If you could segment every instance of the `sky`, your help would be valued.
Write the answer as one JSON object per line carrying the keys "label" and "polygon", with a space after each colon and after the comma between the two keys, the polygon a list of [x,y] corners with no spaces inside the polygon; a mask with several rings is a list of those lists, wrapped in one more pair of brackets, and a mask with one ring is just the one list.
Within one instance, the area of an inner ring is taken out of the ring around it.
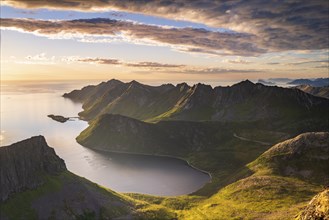
{"label": "sky", "polygon": [[124,81],[136,80],[147,83],[204,82],[228,82],[248,79],[252,80],[272,78],[311,78],[328,77],[329,43],[329,2],[325,0],[299,1],[291,0],[287,1],[275,0],[271,1],[253,0],[248,1],[238,0],[229,1],[199,0],[142,0],[138,1],[120,0],[46,0],[42,1],[32,0],[1,0],[1,80],[108,80],[114,78]]}

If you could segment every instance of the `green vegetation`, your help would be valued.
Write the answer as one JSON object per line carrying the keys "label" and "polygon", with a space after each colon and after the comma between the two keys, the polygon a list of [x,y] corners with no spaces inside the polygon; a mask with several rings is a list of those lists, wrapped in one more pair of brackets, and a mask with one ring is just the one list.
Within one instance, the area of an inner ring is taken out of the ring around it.
{"label": "green vegetation", "polygon": [[55,192],[60,190],[63,184],[63,177],[69,177],[69,173],[64,173],[59,176],[55,176],[45,175],[44,180],[46,183],[37,188],[33,190],[27,190],[23,192],[16,194],[9,200],[3,203],[0,207],[1,213],[3,213],[11,219],[36,219],[37,215],[36,211],[32,207],[32,202],[37,199],[41,196],[48,193]]}

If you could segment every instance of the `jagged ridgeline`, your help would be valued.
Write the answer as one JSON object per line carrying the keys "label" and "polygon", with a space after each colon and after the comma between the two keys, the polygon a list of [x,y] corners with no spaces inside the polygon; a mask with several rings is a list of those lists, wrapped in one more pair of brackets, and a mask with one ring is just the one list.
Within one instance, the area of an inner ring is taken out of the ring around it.
{"label": "jagged ridgeline", "polygon": [[64,94],[64,96],[78,102],[82,102],[84,111],[79,114],[83,119],[90,120],[106,113],[119,114],[140,120],[151,122],[155,122],[163,120],[213,121],[254,121],[265,120],[271,122],[295,122],[309,120],[316,120],[320,122],[324,120],[328,120],[327,110],[329,105],[329,100],[311,95],[303,92],[297,89],[285,88],[273,86],[265,86],[261,84],[255,84],[247,80],[229,87],[223,87],[219,86],[214,88],[208,85],[201,84],[197,84],[191,87],[184,83],[175,86],[171,84],[166,84],[159,86],[154,86],[144,85],[135,81],[126,83],[116,80],[111,80],[95,86],[87,86],[79,90],[75,90],[69,93]]}

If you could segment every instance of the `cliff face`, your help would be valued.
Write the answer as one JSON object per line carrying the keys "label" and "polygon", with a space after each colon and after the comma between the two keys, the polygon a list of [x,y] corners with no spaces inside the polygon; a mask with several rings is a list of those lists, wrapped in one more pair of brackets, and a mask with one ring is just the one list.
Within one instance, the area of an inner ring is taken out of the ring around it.
{"label": "cliff face", "polygon": [[33,189],[43,184],[44,183],[43,176],[45,174],[55,175],[67,170],[64,161],[56,155],[54,149],[49,147],[43,136],[37,136],[8,146],[0,147],[0,173],[1,191],[0,193],[1,201],[8,199],[10,195],[27,189]]}

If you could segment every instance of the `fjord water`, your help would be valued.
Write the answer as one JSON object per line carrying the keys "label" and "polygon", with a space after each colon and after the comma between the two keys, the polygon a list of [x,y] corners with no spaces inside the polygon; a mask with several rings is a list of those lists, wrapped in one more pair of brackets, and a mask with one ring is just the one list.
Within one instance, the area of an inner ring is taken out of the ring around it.
{"label": "fjord water", "polygon": [[64,93],[71,90],[73,86],[60,86],[52,85],[53,89],[49,90],[49,85],[38,85],[37,87],[29,86],[19,90],[8,85],[2,87],[1,100],[1,146],[5,146],[36,135],[44,135],[49,145],[54,148],[57,154],[64,159],[69,170],[76,174],[84,177],[103,186],[107,187],[119,192],[135,192],[148,194],[169,196],[187,194],[196,191],[211,179],[208,174],[201,172],[191,167],[184,161],[175,158],[139,155],[97,152],[79,145],[74,138],[88,126],[87,122],[76,119],[61,123],[55,121],[47,117],[48,114],[56,114],[68,117],[76,117],[81,108],[81,104],[73,102],[60,96]]}

